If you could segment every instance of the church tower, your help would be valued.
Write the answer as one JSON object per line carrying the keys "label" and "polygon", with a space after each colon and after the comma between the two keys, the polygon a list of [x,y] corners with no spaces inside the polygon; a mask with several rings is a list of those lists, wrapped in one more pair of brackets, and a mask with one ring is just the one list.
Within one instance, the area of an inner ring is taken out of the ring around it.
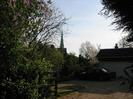
{"label": "church tower", "polygon": [[60,47],[60,49],[64,49],[64,40],[63,36],[63,32],[62,30],[61,34]]}
{"label": "church tower", "polygon": [[61,52],[65,55],[67,54],[67,50],[68,49],[64,48],[64,38],[63,31],[61,31],[61,37],[60,44],[60,48],[59,48]]}

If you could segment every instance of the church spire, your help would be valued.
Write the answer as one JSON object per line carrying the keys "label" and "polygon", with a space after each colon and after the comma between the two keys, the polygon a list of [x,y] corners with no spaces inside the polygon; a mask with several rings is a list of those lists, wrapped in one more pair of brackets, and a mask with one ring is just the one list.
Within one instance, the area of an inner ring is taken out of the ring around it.
{"label": "church spire", "polygon": [[66,55],[67,54],[67,50],[68,49],[64,48],[64,40],[63,35],[63,31],[61,31],[61,35],[60,46],[59,50],[62,51],[60,52],[64,54],[62,55]]}
{"label": "church spire", "polygon": [[64,49],[64,40],[63,35],[63,31],[61,31],[61,38],[60,45],[60,49]]}

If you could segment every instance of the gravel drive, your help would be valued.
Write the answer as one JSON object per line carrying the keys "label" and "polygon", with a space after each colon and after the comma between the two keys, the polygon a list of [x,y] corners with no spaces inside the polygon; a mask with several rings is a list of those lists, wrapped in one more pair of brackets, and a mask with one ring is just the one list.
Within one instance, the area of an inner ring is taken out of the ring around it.
{"label": "gravel drive", "polygon": [[121,81],[66,81],[68,82],[63,82],[58,85],[59,91],[58,89],[59,94],[61,94],[59,98],[57,99],[133,99],[133,93],[130,93],[128,90],[128,85],[124,84],[121,84]]}

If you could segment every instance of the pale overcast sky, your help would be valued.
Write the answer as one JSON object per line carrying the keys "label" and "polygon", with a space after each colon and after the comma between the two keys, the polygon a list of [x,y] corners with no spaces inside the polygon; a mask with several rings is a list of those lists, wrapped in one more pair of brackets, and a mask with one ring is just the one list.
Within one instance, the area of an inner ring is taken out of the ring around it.
{"label": "pale overcast sky", "polygon": [[112,21],[111,19],[107,19],[104,17],[98,14],[102,8],[101,1],[102,0],[53,0],[57,8],[62,11],[67,18],[70,18],[67,23],[67,27],[69,31],[67,35],[64,37],[65,47],[67,48],[68,52],[75,52],[78,56],[80,46],[81,44],[82,43],[86,41],[90,41],[91,43],[95,45],[100,44],[101,46],[101,48],[113,48],[116,42],[117,43],[121,37],[122,33],[120,31],[118,32],[113,30],[114,28],[115,27],[110,25]]}

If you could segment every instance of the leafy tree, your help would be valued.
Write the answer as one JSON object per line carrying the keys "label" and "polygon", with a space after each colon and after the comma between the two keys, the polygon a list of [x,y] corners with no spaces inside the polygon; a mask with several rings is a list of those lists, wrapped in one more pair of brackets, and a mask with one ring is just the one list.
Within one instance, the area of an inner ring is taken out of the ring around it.
{"label": "leafy tree", "polygon": [[133,6],[132,8],[133,4],[133,1],[131,0],[102,0],[102,4],[104,5],[103,10],[103,14],[109,17],[112,16],[115,18],[114,22],[111,24],[117,24],[117,27],[116,27],[119,31],[121,28],[124,32],[125,31],[129,32],[129,35],[128,35],[130,39],[127,40],[132,41],[133,41],[133,18],[132,20],[133,14],[132,15]]}
{"label": "leafy tree", "polygon": [[56,11],[52,5],[48,3],[44,0],[1,0],[0,3],[0,36],[0,98],[3,99],[35,99],[47,97],[51,92],[48,92],[49,88],[50,90],[50,85],[49,85],[51,81],[47,80],[52,76],[47,72],[53,72],[53,65],[46,61],[45,58],[40,55],[36,54],[38,53],[37,44],[36,42],[40,41],[43,42],[49,42],[56,35],[58,30],[64,23],[64,19],[61,14],[54,12]]}
{"label": "leafy tree", "polygon": [[61,68],[64,62],[64,58],[62,53],[56,48],[55,47],[54,45],[40,43],[36,44],[38,45],[37,52],[36,52],[39,56],[40,54],[42,58],[44,58],[52,64],[54,65],[55,69],[56,70]]}
{"label": "leafy tree", "polygon": [[86,71],[91,68],[91,66],[89,62],[89,59],[84,58],[82,55],[79,55],[79,62],[78,62],[81,68],[80,71],[82,71],[86,70]]}
{"label": "leafy tree", "polygon": [[128,42],[127,39],[129,38],[126,37],[124,37],[121,39],[120,40],[118,43],[119,48],[133,48],[133,42]]}
{"label": "leafy tree", "polygon": [[76,78],[77,73],[79,73],[80,67],[78,61],[78,57],[73,54],[74,53],[70,53],[64,56],[64,63],[62,68],[60,72],[61,78],[61,80],[69,80],[75,78]]}
{"label": "leafy tree", "polygon": [[81,44],[81,46],[79,50],[80,51],[80,55],[89,60],[91,60],[89,61],[93,63],[94,61],[94,63],[97,62],[96,57],[97,54],[99,50],[99,47],[98,49],[93,46],[90,42],[86,41],[86,42]]}

